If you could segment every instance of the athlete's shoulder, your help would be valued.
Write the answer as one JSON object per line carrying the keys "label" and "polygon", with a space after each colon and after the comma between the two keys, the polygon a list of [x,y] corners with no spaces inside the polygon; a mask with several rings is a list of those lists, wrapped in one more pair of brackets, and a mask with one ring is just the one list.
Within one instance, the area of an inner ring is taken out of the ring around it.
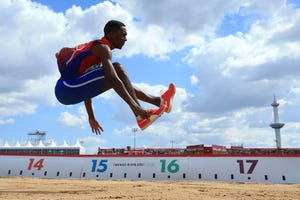
{"label": "athlete's shoulder", "polygon": [[91,48],[91,51],[92,55],[93,55],[100,58],[102,61],[107,59],[111,59],[112,55],[110,47],[104,44],[100,43],[94,43]]}
{"label": "athlete's shoulder", "polygon": [[89,42],[80,44],[75,47],[76,49],[76,51],[83,51],[90,50],[92,46],[100,44],[100,45],[107,46],[109,49],[111,46],[111,45],[109,41],[104,37],[100,38],[102,39],[98,39],[90,41]]}
{"label": "athlete's shoulder", "polygon": [[102,37],[102,38],[95,41],[98,43],[103,44],[109,47],[110,49],[111,45],[109,41],[106,37]]}

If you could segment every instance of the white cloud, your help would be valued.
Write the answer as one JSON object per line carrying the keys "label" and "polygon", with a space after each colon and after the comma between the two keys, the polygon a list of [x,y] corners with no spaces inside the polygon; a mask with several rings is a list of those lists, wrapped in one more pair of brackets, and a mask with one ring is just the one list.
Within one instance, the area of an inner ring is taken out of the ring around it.
{"label": "white cloud", "polygon": [[54,58],[54,53],[59,41],[61,41],[62,25],[64,22],[64,18],[62,14],[58,14],[53,12],[46,7],[29,1],[22,0],[20,1],[6,1],[0,4],[1,16],[0,41],[2,45],[0,52],[0,58],[2,62],[0,69],[0,99],[4,99],[0,106],[1,116],[11,116],[29,114],[33,114],[40,103],[53,104],[54,100],[52,93],[54,89],[53,81],[56,74],[57,69]]}
{"label": "white cloud", "polygon": [[76,114],[74,114],[67,112],[62,112],[58,118],[57,121],[61,124],[66,126],[75,127],[85,128],[86,125],[88,120],[87,119],[87,115],[84,106],[80,106]]}
{"label": "white cloud", "polygon": [[0,116],[3,117],[10,117],[21,114],[31,114],[35,113],[35,110],[37,107],[36,103],[30,103],[26,100],[21,97],[24,93],[12,92],[8,92],[10,93],[2,93],[0,96]]}
{"label": "white cloud", "polygon": [[97,153],[98,147],[103,148],[105,148],[105,146],[104,146],[106,142],[107,141],[98,137],[84,137],[86,138],[82,138],[78,139],[78,140],[83,142],[82,146],[85,148],[85,154],[95,154]]}
{"label": "white cloud", "polygon": [[10,124],[14,123],[14,119],[10,118],[6,119],[1,119],[0,117],[0,125],[6,124]]}
{"label": "white cloud", "polygon": [[[35,113],[36,108],[41,104],[46,104],[55,105],[57,102],[54,96],[54,89],[55,83],[59,76],[54,55],[58,50],[64,46],[73,46],[79,43],[87,41],[102,35],[102,28],[105,22],[112,17],[123,19],[126,21],[130,20],[130,15],[122,8],[107,1],[83,10],[79,7],[74,6],[66,11],[66,14],[60,13],[56,13],[45,6],[28,0],[10,1],[1,2],[0,9],[1,22],[0,29],[0,41],[2,45],[0,52],[0,58],[2,62],[0,69],[0,98],[4,101],[0,104],[1,116],[11,116],[29,114]],[[64,119],[70,117],[66,112]]]}
{"label": "white cloud", "polygon": [[198,82],[198,78],[194,75],[193,74],[190,78],[191,82],[191,85],[196,85]]}
{"label": "white cloud", "polygon": [[160,1],[153,1],[141,0],[137,1],[133,0],[124,1],[116,0],[122,6],[127,9],[138,19],[137,21],[145,25],[152,24],[158,25],[165,28],[167,30],[171,30],[175,28],[175,27],[186,30],[188,34],[192,32],[196,32],[208,35],[212,34],[226,13],[236,12],[240,5],[239,1],[227,1],[226,4],[220,4],[220,2],[215,0],[203,3],[203,2],[196,0],[192,0],[187,3],[183,1],[174,1],[170,0]]}
{"label": "white cloud", "polygon": [[300,88],[296,87],[298,88],[291,88],[291,92],[295,94],[300,94]]}
{"label": "white cloud", "polygon": [[221,38],[217,38],[207,41],[205,45],[193,48],[183,60],[196,70],[194,78],[202,81],[198,83],[199,88],[206,92],[197,94],[191,101],[190,106],[192,111],[222,113],[243,108],[265,106],[272,97],[273,93],[279,96],[285,96],[292,87],[299,87],[294,83],[300,77],[299,63],[300,43],[296,42],[290,43],[289,39],[278,41],[274,40],[279,33],[289,32],[290,29],[299,26],[299,10],[284,6],[272,11],[272,15],[267,18],[259,19],[252,25],[248,33],[238,33],[235,35],[229,35]]}
{"label": "white cloud", "polygon": [[[66,26],[68,30],[80,37],[84,39],[91,39],[91,37],[98,37],[102,36],[103,32],[103,28],[105,24],[108,20],[115,19],[121,20],[125,23],[131,21],[132,17],[130,13],[121,7],[117,4],[113,4],[109,1],[104,1],[103,3],[99,3],[84,10],[77,6],[73,6],[73,7],[68,9],[66,12],[65,18],[67,22]],[[87,37],[81,37],[83,36],[89,36]],[[80,42],[86,42],[85,40]]]}

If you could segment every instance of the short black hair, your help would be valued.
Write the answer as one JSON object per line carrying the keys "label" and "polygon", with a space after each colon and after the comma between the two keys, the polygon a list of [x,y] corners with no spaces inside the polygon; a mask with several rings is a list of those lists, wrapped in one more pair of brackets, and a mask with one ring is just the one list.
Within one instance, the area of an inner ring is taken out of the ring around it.
{"label": "short black hair", "polygon": [[117,30],[121,29],[122,26],[126,26],[125,25],[123,22],[116,20],[112,20],[108,21],[104,27],[104,32],[105,36],[111,32],[113,32]]}

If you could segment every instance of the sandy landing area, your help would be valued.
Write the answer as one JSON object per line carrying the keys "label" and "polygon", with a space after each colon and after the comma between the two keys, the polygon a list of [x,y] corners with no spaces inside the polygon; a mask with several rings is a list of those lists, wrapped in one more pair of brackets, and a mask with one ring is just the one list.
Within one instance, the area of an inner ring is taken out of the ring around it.
{"label": "sandy landing area", "polygon": [[5,200],[79,200],[113,199],[160,200],[218,200],[300,200],[300,185],[269,184],[247,183],[234,183],[214,182],[192,181],[110,181],[90,180],[68,179],[49,179],[27,178],[0,178],[0,199]]}

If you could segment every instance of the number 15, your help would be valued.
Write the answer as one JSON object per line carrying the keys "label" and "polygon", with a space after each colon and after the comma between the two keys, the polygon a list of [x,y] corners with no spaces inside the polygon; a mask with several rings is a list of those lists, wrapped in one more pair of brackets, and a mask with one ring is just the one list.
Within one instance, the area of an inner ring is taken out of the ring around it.
{"label": "number 15", "polygon": [[[99,160],[92,160],[92,172],[95,172],[97,169],[97,172],[102,173],[100,172],[105,172],[107,169],[107,164],[108,160],[100,160],[99,164],[98,161]],[[97,162],[98,164],[98,168],[96,168],[97,166]]]}

